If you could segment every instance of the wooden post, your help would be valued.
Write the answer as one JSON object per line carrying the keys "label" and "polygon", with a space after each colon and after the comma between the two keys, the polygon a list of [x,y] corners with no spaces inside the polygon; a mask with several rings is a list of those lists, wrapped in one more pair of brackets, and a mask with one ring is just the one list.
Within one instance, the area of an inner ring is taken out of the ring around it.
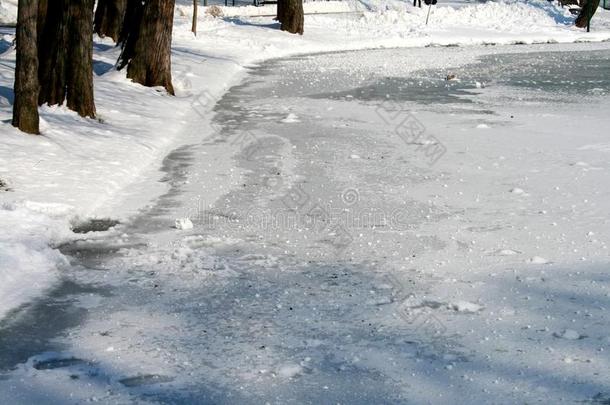
{"label": "wooden post", "polygon": [[198,0],[193,0],[193,14],[192,27],[192,31],[195,36],[197,35],[197,28],[198,8]]}

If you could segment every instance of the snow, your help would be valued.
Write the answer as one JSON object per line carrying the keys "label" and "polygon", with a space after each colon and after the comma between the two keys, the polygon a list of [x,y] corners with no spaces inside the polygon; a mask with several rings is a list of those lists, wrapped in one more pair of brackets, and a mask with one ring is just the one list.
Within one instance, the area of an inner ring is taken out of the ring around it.
{"label": "snow", "polygon": [[0,240],[0,318],[4,317],[8,311],[35,298],[60,277],[56,269],[67,264],[66,258],[51,246],[67,240],[71,233],[68,226],[66,211],[67,207],[57,204],[51,204],[25,202],[21,203],[6,203],[0,206]]}
{"label": "snow", "polygon": [[296,364],[283,364],[278,368],[277,372],[280,377],[287,378],[292,378],[296,377],[303,372],[303,368],[300,365]]}
{"label": "snow", "polygon": [[17,16],[17,0],[0,0],[0,24],[10,24],[8,25],[16,24]]}
{"label": "snow", "polygon": [[296,123],[300,122],[297,115],[290,113],[285,118],[281,120],[281,122],[286,123]]}
{"label": "snow", "polygon": [[560,333],[555,335],[556,336],[564,339],[571,340],[577,340],[581,338],[580,334],[576,331],[571,329],[567,329]]}
{"label": "snow", "polygon": [[[204,302],[196,287],[210,279],[219,284],[215,299],[244,311],[268,304],[261,313],[285,312],[295,302],[316,316],[316,302],[293,287],[285,273],[298,272],[278,258],[322,260],[327,251],[309,249],[305,227],[243,231],[238,222],[218,222],[212,234],[190,234],[211,205],[219,210],[215,221],[233,217],[222,205],[242,204],[256,221],[267,200],[298,183],[306,157],[337,165],[343,191],[371,177],[404,179],[375,190],[361,190],[355,206],[377,194],[391,202],[417,200],[396,223],[406,222],[418,235],[377,223],[379,234],[370,235],[370,228],[354,234],[348,262],[362,263],[388,251],[387,263],[355,270],[357,285],[376,283],[367,279],[381,269],[405,278],[411,273],[434,280],[421,287],[410,311],[391,316],[378,310],[394,303],[399,292],[377,285],[369,296],[333,303],[338,307],[355,306],[354,323],[364,312],[383,324],[369,333],[405,324],[401,316],[418,314],[406,328],[413,334],[412,324],[425,331],[430,320],[442,319],[445,327],[463,334],[461,344],[494,357],[498,364],[467,364],[454,347],[428,356],[440,358],[441,368],[455,384],[511,392],[510,383],[497,381],[485,367],[510,367],[505,378],[535,398],[544,397],[535,386],[607,367],[607,360],[582,343],[584,335],[594,335],[600,347],[605,346],[599,327],[585,323],[588,318],[604,320],[602,303],[608,296],[603,267],[607,249],[607,192],[592,186],[606,181],[608,142],[601,134],[607,129],[606,103],[590,111],[570,106],[542,108],[544,115],[532,113],[533,102],[506,110],[501,100],[512,91],[463,72],[450,85],[469,83],[497,108],[495,116],[415,110],[416,116],[447,145],[448,155],[436,164],[441,169],[410,167],[408,174],[391,171],[419,161],[417,155],[400,156],[405,145],[359,137],[349,149],[333,150],[332,140],[321,138],[314,146],[253,131],[255,152],[265,156],[266,170],[236,162],[242,142],[223,141],[216,132],[212,110],[223,93],[246,77],[249,69],[271,59],[320,52],[380,48],[591,42],[610,40],[610,12],[598,10],[590,34],[572,27],[573,15],[545,1],[503,1],[480,4],[457,2],[433,8],[429,24],[425,25],[426,10],[395,1],[305,3],[306,13],[352,12],[348,13],[307,15],[304,37],[279,32],[271,17],[273,7],[221,7],[225,19],[200,13],[198,37],[191,35],[189,1],[177,6],[172,57],[176,98],[129,82],[123,73],[111,70],[118,52],[108,40],[95,39],[95,85],[99,120],[82,119],[64,107],[42,107],[42,137],[24,136],[10,126],[14,51],[8,50],[0,56],[0,177],[12,190],[0,192],[0,318],[57,284],[69,263],[57,247],[83,237],[70,231],[72,224],[92,218],[126,219],[155,208],[155,198],[177,187],[191,199],[186,210],[159,224],[161,231],[142,253],[128,244],[133,235],[108,232],[112,242],[122,248],[119,263],[158,274],[163,284],[139,278],[138,288],[158,288],[161,305],[173,306],[169,291],[183,291],[193,304],[214,307],[217,301]],[[194,319],[146,310],[131,302],[120,302],[122,311],[96,314],[97,300],[78,296],[78,305],[92,310],[92,321],[78,333],[79,345],[71,349],[81,357],[110,358],[101,375],[118,386],[116,375],[180,375],[184,369],[195,372],[190,353],[173,356],[158,348],[160,339],[202,327]],[[321,333],[303,338],[295,333],[289,341],[248,358],[238,351],[229,355],[230,377],[260,389],[268,387],[270,373],[289,381],[305,377],[313,366],[283,349],[293,343],[317,361],[345,370],[371,369],[380,375],[394,375],[417,403],[434,402],[425,394],[439,389],[424,376],[438,371],[422,366],[416,353],[407,353],[408,365],[396,361],[405,353],[357,343],[351,335],[328,350],[326,359],[314,358],[330,344]],[[339,54],[301,60],[301,69],[316,74],[302,77],[319,92],[342,85],[331,72],[344,71],[347,78],[404,76],[421,69],[438,69],[440,79],[485,55],[542,51],[537,49],[422,49],[402,58],[388,50],[356,56]],[[282,99],[252,108],[251,121],[262,115],[294,134],[320,122],[329,122],[338,134],[356,120],[362,127],[352,131],[376,132],[380,125],[364,101],[348,106],[307,99],[318,118],[312,120],[306,107]],[[245,263],[259,271],[249,280],[270,285],[251,299],[238,289],[227,299],[224,293]],[[57,353],[30,360],[16,372],[52,392],[58,381],[69,381],[68,369],[53,375],[32,371],[33,361],[54,357]],[[280,167],[280,182],[262,181],[266,188],[246,202],[231,197],[255,173],[265,179]],[[247,332],[231,326],[224,339],[272,336],[273,322],[265,318],[265,329],[254,321]],[[231,262],[214,254],[238,252],[244,244],[265,237],[265,251],[239,256]],[[181,171],[163,158],[176,149],[174,158],[193,165],[192,174],[161,182],[170,170]],[[594,303],[566,330],[573,307],[572,296]],[[0,23],[15,22],[14,2],[0,2]],[[97,367],[86,365],[93,392],[105,399],[107,391],[93,382]],[[381,157],[394,160],[377,173],[364,164]],[[590,117],[586,135],[569,115]],[[328,294],[346,300],[353,292],[338,282],[341,294]],[[399,333],[386,346],[409,345]],[[305,260],[295,267],[321,277]],[[154,351],[154,356],[138,355],[132,345]],[[574,368],[552,374],[545,364]],[[210,327],[232,323],[231,319],[211,319]],[[114,330],[117,335],[99,339],[99,330]],[[154,219],[138,228],[138,233],[157,226]],[[9,44],[13,34],[3,32],[1,44]],[[559,50],[579,51],[583,44]],[[333,391],[332,382],[325,381],[324,390]],[[605,96],[600,87],[590,97]],[[328,200],[330,190],[315,196]],[[530,380],[516,377],[520,369]],[[428,145],[437,142],[425,140],[415,144]],[[78,398],[92,398],[76,390]],[[592,261],[583,268],[580,258]],[[253,309],[252,320],[262,316]],[[558,139],[557,134],[578,134]]]}
{"label": "snow", "polygon": [[535,256],[529,259],[529,263],[536,264],[548,264],[549,262],[548,260],[542,257],[538,256]]}
{"label": "snow", "polygon": [[472,302],[464,301],[459,300],[451,303],[447,306],[452,309],[458,312],[471,313],[475,313],[479,311],[483,308],[482,306]]}
{"label": "snow", "polygon": [[193,229],[193,225],[192,221],[188,218],[179,218],[181,219],[176,219],[175,224],[175,228],[179,230],[186,230]]}

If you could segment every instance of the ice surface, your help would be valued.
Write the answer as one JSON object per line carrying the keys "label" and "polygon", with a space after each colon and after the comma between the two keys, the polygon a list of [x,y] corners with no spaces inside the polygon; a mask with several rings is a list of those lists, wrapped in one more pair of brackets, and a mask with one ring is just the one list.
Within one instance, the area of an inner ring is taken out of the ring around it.
{"label": "ice surface", "polygon": [[[424,12],[400,2],[367,3],[367,10],[349,14],[308,16],[303,38],[275,31],[270,17],[214,19],[203,14],[197,39],[189,31],[189,3],[178,4],[173,59],[177,98],[137,86],[112,69],[118,51],[107,40],[95,40],[96,97],[101,121],[81,119],[63,107],[42,108],[44,138],[24,137],[9,126],[12,77],[12,32],[2,31],[0,79],[1,155],[0,176],[12,190],[1,192],[0,229],[0,315],[9,314],[0,325],[0,395],[10,403],[109,402],[310,403],[443,403],[458,397],[466,403],[603,401],[608,395],[608,226],[608,44],[374,50],[305,56],[262,63],[265,59],[313,52],[394,46],[462,45],[590,41],[610,38],[607,12],[600,10],[592,34],[571,28],[572,17],[548,2],[506,2],[436,7],[426,28]],[[105,217],[122,222],[112,229],[75,235],[70,225]],[[175,218],[189,218],[194,229],[176,233]],[[425,135],[405,132],[404,121]],[[450,73],[461,80],[446,81]]]}

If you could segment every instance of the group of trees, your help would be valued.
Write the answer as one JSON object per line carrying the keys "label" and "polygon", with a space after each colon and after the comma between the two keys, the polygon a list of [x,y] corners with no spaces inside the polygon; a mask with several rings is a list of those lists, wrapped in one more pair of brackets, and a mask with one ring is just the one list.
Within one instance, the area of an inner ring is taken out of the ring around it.
{"label": "group of trees", "polygon": [[[94,118],[96,114],[93,81],[93,33],[113,39],[122,50],[116,65],[117,70],[127,68],[127,77],[145,86],[163,86],[169,94],[174,94],[171,75],[171,43],[175,0],[98,0],[94,12],[95,0],[18,0],[18,20],[16,34],[17,51],[14,92],[13,125],[26,133],[39,134],[39,122],[38,107],[44,104],[61,105],[65,102],[68,107],[84,117]],[[303,13],[302,0],[279,0],[277,16],[283,31],[303,34]],[[193,1],[196,19],[197,0]]]}
{"label": "group of trees", "polygon": [[170,94],[174,93],[171,78],[171,40],[175,0],[99,0],[94,15],[94,0],[19,0],[16,36],[17,50],[14,92],[13,125],[25,132],[35,134],[39,133],[39,123],[38,106],[45,104],[54,105],[65,104],[81,116],[94,118],[96,114],[94,99],[93,72],[93,33],[114,39],[122,49],[117,65],[118,69],[127,69],[127,77],[146,86],[163,86]]}

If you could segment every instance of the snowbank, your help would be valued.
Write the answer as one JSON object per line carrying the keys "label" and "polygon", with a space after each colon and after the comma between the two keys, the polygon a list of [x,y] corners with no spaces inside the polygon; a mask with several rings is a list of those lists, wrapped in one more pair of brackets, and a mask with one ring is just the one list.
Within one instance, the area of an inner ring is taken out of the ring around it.
{"label": "snowbank", "polygon": [[58,278],[57,268],[67,263],[66,259],[56,250],[49,245],[68,239],[71,233],[67,225],[67,215],[71,207],[59,204],[43,204],[27,202],[18,204],[6,204],[0,207],[0,269],[0,319],[10,310],[37,296]]}
{"label": "snowbank", "polygon": [[16,23],[17,19],[17,0],[0,0],[0,24],[4,24],[11,25]]}
{"label": "snowbank", "polygon": [[[600,10],[593,21],[594,32],[588,34],[571,26],[573,18],[568,12],[540,0],[526,3],[506,1],[481,4],[453,3],[432,9],[429,25],[425,25],[426,9],[413,8],[409,3],[393,1],[306,3],[306,12],[327,13],[349,9],[349,13],[306,15],[305,36],[294,36],[280,31],[271,17],[234,17],[216,18],[201,12],[197,38],[190,31],[190,7],[178,4],[175,20],[173,51],[173,74],[177,97],[170,97],[158,89],[143,88],[126,80],[124,73],[112,70],[119,53],[110,42],[96,39],[94,59],[96,102],[100,120],[83,119],[63,107],[46,107],[41,109],[43,137],[24,136],[10,125],[13,77],[14,50],[1,54],[0,78],[0,178],[9,184],[13,191],[0,191],[0,203],[5,204],[0,214],[0,316],[39,292],[57,277],[56,269],[65,262],[59,253],[48,247],[70,237],[69,222],[74,217],[108,217],[120,219],[127,217],[165,190],[165,185],[158,182],[160,162],[169,151],[180,145],[199,142],[214,132],[209,120],[214,102],[232,85],[238,83],[247,66],[266,59],[306,53],[385,47],[426,46],[438,44],[465,44],[594,41],[610,39],[610,13]],[[0,18],[15,21],[15,1],[1,0]],[[238,9],[223,8],[224,15],[268,12],[265,8],[243,7]],[[227,189],[212,185],[204,190],[208,198],[219,197]],[[209,170],[225,170],[226,166],[218,165]],[[52,207],[45,213],[39,207]]]}

